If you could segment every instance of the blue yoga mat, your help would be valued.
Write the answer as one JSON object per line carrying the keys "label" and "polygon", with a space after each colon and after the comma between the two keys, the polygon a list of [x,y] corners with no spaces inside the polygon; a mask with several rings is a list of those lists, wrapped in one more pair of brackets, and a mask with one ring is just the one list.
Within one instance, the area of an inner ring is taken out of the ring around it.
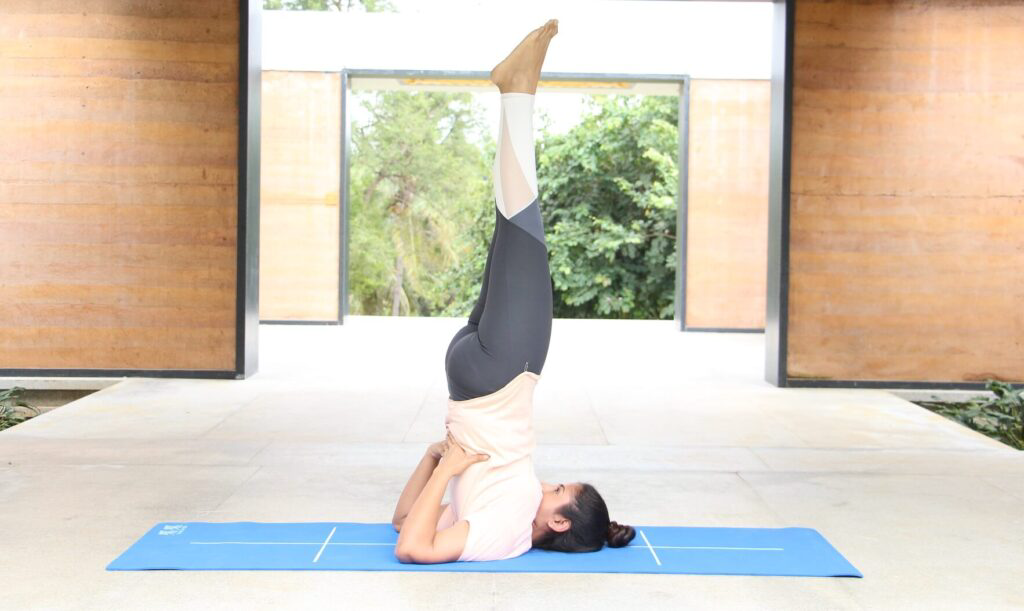
{"label": "blue yoga mat", "polygon": [[390,524],[340,523],[181,522],[157,524],[106,568],[112,570],[182,569],[187,570],[362,570],[476,572],[650,573],[859,577],[863,576],[815,530],[804,528],[727,528],[636,526],[637,534],[629,546],[590,553],[564,553],[533,549],[518,558],[486,562],[459,562],[425,565],[403,564],[395,559],[393,550],[397,535]]}

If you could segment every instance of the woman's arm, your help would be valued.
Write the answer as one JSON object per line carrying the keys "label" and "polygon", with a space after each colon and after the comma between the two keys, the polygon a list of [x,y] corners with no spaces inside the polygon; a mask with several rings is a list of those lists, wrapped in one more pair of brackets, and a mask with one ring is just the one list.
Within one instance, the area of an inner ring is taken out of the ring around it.
{"label": "woman's arm", "polygon": [[437,442],[428,447],[424,455],[408,481],[398,501],[393,517],[392,523],[396,531],[400,531],[401,527],[413,504],[427,483],[428,479],[440,460],[443,442]]}
{"label": "woman's arm", "polygon": [[461,554],[468,536],[469,523],[462,519],[451,527],[440,531],[436,528],[440,512],[440,501],[451,478],[462,473],[470,465],[488,459],[485,455],[467,455],[463,449],[449,437],[442,458],[429,477],[425,485],[411,507],[399,534],[395,549],[395,555],[402,563],[437,563],[457,560]]}

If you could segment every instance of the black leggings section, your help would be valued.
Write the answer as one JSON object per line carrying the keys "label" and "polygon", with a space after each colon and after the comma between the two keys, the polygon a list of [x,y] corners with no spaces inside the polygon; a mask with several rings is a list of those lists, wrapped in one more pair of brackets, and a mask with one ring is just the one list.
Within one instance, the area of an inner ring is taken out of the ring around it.
{"label": "black leggings section", "polygon": [[466,325],[456,332],[447,349],[445,364],[450,399],[467,400],[496,392],[526,370],[540,375],[548,352],[553,314],[552,289],[547,250],[538,202],[536,198],[531,204],[508,220],[495,208],[495,225],[489,248],[480,294]]}

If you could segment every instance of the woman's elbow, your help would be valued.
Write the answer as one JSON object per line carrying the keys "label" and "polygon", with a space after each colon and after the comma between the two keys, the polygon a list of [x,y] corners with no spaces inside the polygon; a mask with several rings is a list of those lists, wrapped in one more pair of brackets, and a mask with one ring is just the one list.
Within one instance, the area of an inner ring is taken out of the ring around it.
{"label": "woman's elbow", "polygon": [[394,551],[395,556],[398,561],[404,564],[433,564],[445,561],[437,558],[437,554],[427,545],[420,543],[410,543],[399,541],[396,545]]}
{"label": "woman's elbow", "polygon": [[399,562],[404,564],[417,563],[422,563],[417,553],[408,546],[404,546],[400,544],[395,546],[394,555]]}

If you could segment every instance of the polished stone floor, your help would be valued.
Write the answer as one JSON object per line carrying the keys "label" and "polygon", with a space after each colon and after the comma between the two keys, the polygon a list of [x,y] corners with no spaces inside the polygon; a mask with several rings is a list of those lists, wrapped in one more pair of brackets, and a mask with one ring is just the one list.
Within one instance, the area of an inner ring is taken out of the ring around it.
{"label": "polished stone floor", "polygon": [[5,579],[0,604],[3,609],[283,609],[295,608],[512,609],[698,608],[715,609],[853,609],[1024,608],[1024,455],[881,390],[778,389],[763,381],[762,334],[678,333],[668,321],[556,321],[548,360],[535,396],[538,476],[549,481],[590,481],[605,495],[616,521],[635,524],[811,527],[820,531],[865,575],[864,579],[649,575],[314,572],[106,572],[103,567],[158,521],[388,521],[403,484],[428,442],[442,437],[446,394],[442,355],[461,320],[351,317],[343,327],[261,325],[259,374],[242,381],[131,378],[0,433],[0,547]]}

